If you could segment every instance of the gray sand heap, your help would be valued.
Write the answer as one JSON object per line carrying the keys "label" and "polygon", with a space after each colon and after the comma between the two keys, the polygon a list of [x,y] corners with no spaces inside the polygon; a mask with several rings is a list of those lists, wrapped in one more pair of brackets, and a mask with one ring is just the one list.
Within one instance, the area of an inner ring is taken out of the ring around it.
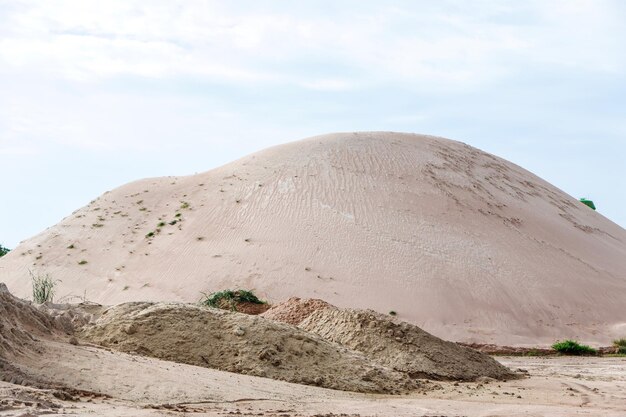
{"label": "gray sand heap", "polygon": [[41,336],[46,337],[52,336],[54,332],[59,332],[63,330],[59,325],[51,316],[40,311],[31,303],[20,299],[10,294],[5,284],[0,283],[0,359],[5,359],[13,355],[26,353],[28,350],[37,349],[37,341],[36,336]]}
{"label": "gray sand heap", "polygon": [[396,321],[387,316],[368,310],[336,309],[323,308],[314,312],[299,324],[300,328],[364,354],[376,363],[405,373],[414,378],[423,378],[439,380],[473,381],[482,376],[502,380],[514,378],[515,374],[492,358],[485,354],[436,337],[409,323]]}
{"label": "gray sand heap", "polygon": [[167,303],[126,303],[107,309],[95,323],[84,328],[81,335],[85,340],[125,352],[134,353],[187,364],[341,390],[374,393],[400,393],[418,388],[418,384],[406,374],[375,364],[358,352],[350,351],[336,344],[292,326],[244,314],[187,304]]}

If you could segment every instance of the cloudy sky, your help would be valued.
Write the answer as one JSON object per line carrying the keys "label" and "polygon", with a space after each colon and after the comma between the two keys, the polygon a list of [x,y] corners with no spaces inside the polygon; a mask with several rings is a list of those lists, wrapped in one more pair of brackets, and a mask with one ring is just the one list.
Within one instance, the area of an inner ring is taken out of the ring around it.
{"label": "cloudy sky", "polygon": [[190,0],[112,1],[0,1],[0,244],[10,247],[48,227],[102,193],[127,182],[148,176],[183,175],[205,171],[267,146],[334,131],[390,130],[433,134],[459,140],[515,162],[575,196],[594,198],[600,212],[623,227],[626,221],[626,2],[601,0],[350,1],[200,1]]}

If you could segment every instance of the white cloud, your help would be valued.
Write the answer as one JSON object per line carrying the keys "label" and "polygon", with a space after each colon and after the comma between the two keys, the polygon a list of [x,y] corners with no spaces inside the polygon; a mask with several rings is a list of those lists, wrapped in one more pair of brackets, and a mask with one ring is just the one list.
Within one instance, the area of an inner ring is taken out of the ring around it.
{"label": "white cloud", "polygon": [[[206,1],[162,2],[68,0],[56,2],[23,2],[22,6],[8,11],[0,47],[0,65],[8,65],[18,70],[40,68],[64,78],[87,81],[122,75],[159,78],[193,76],[228,82],[295,84],[305,88],[341,90],[356,84],[363,86],[394,80],[415,88],[469,89],[516,73],[519,62],[531,62],[597,71],[617,71],[623,69],[622,43],[614,38],[618,22],[609,2],[564,0],[536,2],[519,6],[517,2],[473,2],[470,9],[461,2],[442,2],[440,7],[426,6],[424,2],[396,2],[394,7],[381,3],[361,9],[355,6],[354,13],[339,13],[335,16],[321,12],[282,11],[280,6],[251,11],[227,3]],[[341,70],[347,73],[344,79],[312,71],[306,63],[328,70]]]}

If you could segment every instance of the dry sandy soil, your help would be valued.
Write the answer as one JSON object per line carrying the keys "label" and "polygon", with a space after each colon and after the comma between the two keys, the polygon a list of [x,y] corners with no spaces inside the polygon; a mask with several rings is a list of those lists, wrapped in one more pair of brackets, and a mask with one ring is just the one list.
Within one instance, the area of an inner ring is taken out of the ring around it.
{"label": "dry sandy soil", "polygon": [[[182,305],[134,303],[106,310],[98,306],[34,306],[12,296],[0,286],[0,415],[21,416],[50,415],[57,416],[80,415],[123,416],[191,415],[222,416],[228,415],[305,416],[565,416],[583,415],[623,416],[626,411],[626,358],[499,357],[502,369],[506,367],[525,377],[501,381],[483,376],[471,382],[417,380],[413,387],[405,386],[401,395],[372,394],[340,391],[212,369],[217,363],[198,366],[162,360],[146,356],[159,356],[157,350],[149,352],[146,347],[169,352],[169,359],[186,361],[204,345],[207,354],[218,352],[225,362],[237,355],[252,368],[261,362],[258,357],[244,354],[263,342],[267,347],[279,340],[281,334],[295,336],[291,343],[316,338],[315,334],[259,317]],[[324,358],[301,360],[302,372],[312,371],[332,375],[345,384],[360,380],[379,385],[378,392],[388,392],[385,383],[394,382],[401,388],[403,382],[387,368],[373,378],[363,379],[359,374],[369,356],[359,356],[357,351],[341,355],[340,346],[329,344],[318,352],[329,355],[336,369],[324,367]],[[364,314],[369,316],[361,324],[376,322],[359,337],[361,341],[374,341],[370,346],[380,346],[380,338],[375,331],[383,320],[373,313],[348,311],[340,319],[345,323]],[[431,336],[421,335],[417,344],[429,351],[436,345],[444,355],[464,355],[466,348],[455,349]],[[208,336],[215,338],[216,330],[224,334],[225,346],[231,346],[230,356],[215,342],[198,337],[199,343],[186,337],[201,330],[196,326],[206,320]],[[307,328],[321,311],[333,313],[323,317],[317,330],[329,328],[324,324],[336,323],[341,309],[324,308],[312,313],[301,323]],[[245,334],[228,335],[223,332],[244,325],[249,335],[258,330],[258,340],[245,342],[232,340]],[[142,355],[119,352],[126,346],[140,347],[131,341],[143,340]],[[115,350],[84,342],[91,337],[103,343],[106,334],[110,336],[108,342]],[[417,337],[418,330],[397,324],[407,339]],[[485,355],[476,352],[486,373],[494,369]],[[389,343],[388,359],[402,352],[394,343]],[[349,343],[359,339],[352,330],[346,333]],[[275,334],[271,341],[261,335],[269,329]],[[181,325],[177,326],[170,320],[179,312]],[[344,385],[337,388],[359,390],[359,385]],[[72,328],[83,328],[89,335],[73,332]],[[286,366],[284,375],[290,375],[294,367]],[[155,332],[159,323],[163,324],[162,332]],[[285,379],[274,373],[271,378]],[[339,328],[334,335],[344,333]],[[324,339],[315,339],[320,345]]]}
{"label": "dry sandy soil", "polygon": [[0,415],[22,416],[43,414],[56,416],[76,415],[125,416],[206,416],[244,415],[285,416],[352,415],[369,416],[585,416],[623,417],[626,413],[626,360],[622,358],[555,358],[498,357],[504,365],[528,370],[530,377],[507,382],[468,383],[436,382],[440,389],[423,394],[396,396],[349,393],[230,373],[109,351],[89,346],[69,346],[56,343],[46,343],[46,361],[36,360],[23,366],[68,387],[74,387],[93,392],[73,393],[67,389],[76,401],[57,399],[59,390],[36,389],[0,382]]}
{"label": "dry sandy soil", "polygon": [[566,337],[601,346],[626,333],[623,305],[626,295],[626,231],[557,188],[516,165],[459,142],[428,136],[384,132],[330,134],[268,149],[207,172],[191,176],[144,179],[110,191],[42,233],[26,241],[0,260],[0,278],[20,297],[30,296],[28,269],[60,279],[58,297],[82,297],[108,305],[131,301],[197,301],[203,293],[230,288],[256,289],[257,294],[276,303],[293,296],[322,299],[340,307],[371,309],[385,314],[394,309],[400,318],[448,340],[506,345],[547,345]]}

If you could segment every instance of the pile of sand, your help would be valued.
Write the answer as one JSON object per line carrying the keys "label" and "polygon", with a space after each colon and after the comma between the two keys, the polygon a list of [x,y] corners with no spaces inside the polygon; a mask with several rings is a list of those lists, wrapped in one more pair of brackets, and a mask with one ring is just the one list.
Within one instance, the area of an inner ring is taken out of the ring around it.
{"label": "pile of sand", "polygon": [[38,309],[38,307],[27,301],[22,300],[10,294],[5,284],[0,283],[0,380],[14,384],[19,384],[35,386],[43,386],[37,377],[24,373],[17,364],[18,359],[29,355],[40,356],[43,351],[43,339],[61,340],[67,337],[68,324],[66,320],[68,316],[60,316],[54,317]]}
{"label": "pile of sand", "polygon": [[61,278],[56,294],[63,297],[82,295],[92,301],[109,305],[132,301],[197,301],[201,294],[229,288],[251,288],[268,300],[284,300],[292,296],[320,298],[340,307],[395,311],[405,320],[447,340],[505,345],[550,345],[557,339],[574,338],[586,343],[605,344],[626,333],[623,305],[626,298],[626,231],[557,188],[512,163],[463,144],[429,136],[383,132],[363,132],[326,135],[268,149],[199,175],[155,178],[136,181],[106,193],[42,233],[25,241],[1,259],[0,277],[18,296],[27,297],[31,291],[28,269]]}
{"label": "pile of sand", "polygon": [[10,294],[5,284],[0,283],[0,359],[5,359],[14,355],[26,353],[29,350],[37,350],[37,341],[36,336],[49,337],[53,335],[53,332],[59,332],[64,329],[59,325],[59,321],[40,311],[30,303],[17,298]]}
{"label": "pile of sand", "polygon": [[292,297],[287,300],[273,306],[262,314],[263,317],[272,320],[289,324],[296,325],[300,324],[305,319],[314,312],[320,309],[331,308],[336,308],[336,307],[320,299],[303,299],[296,297]]}
{"label": "pile of sand", "polygon": [[396,321],[386,316],[371,311],[344,309],[319,309],[299,324],[300,328],[364,354],[376,363],[405,373],[414,378],[470,381],[482,377],[489,377],[501,380],[510,379],[516,377],[511,371],[486,354],[438,338],[409,323]]}
{"label": "pile of sand", "polygon": [[125,352],[134,353],[187,364],[341,390],[376,393],[399,393],[417,388],[417,383],[402,373],[373,363],[362,355],[292,326],[249,315],[187,304],[167,303],[126,303],[106,310],[95,323],[84,328],[80,336],[91,342]]}

